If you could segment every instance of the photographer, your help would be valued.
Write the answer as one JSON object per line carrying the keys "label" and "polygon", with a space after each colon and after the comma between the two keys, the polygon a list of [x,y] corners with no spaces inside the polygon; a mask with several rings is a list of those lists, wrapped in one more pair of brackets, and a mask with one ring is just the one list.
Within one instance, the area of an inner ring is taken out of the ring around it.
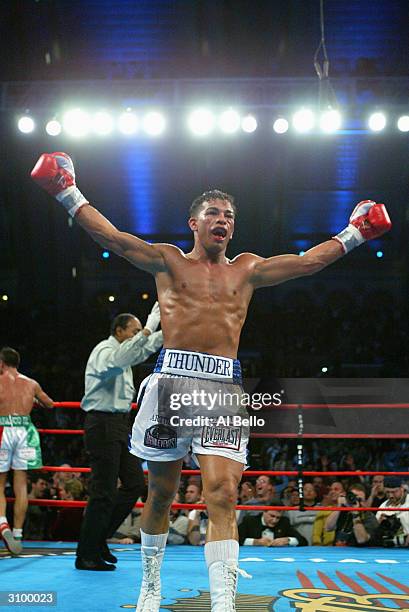
{"label": "photographer", "polygon": [[361,506],[366,506],[366,494],[365,487],[358,483],[350,486],[346,494],[341,494],[338,498],[338,506],[350,506],[357,509],[349,512],[343,511],[334,511],[326,518],[325,531],[335,531],[334,546],[367,546],[375,544],[375,535],[378,529],[378,523],[374,515],[370,512],[363,512],[359,510]]}
{"label": "photographer", "polygon": [[384,483],[384,487],[387,500],[379,506],[379,510],[376,514],[376,518],[379,524],[377,535],[380,545],[385,547],[402,546],[409,546],[409,512],[405,511],[401,512],[397,511],[387,511],[388,507],[394,508],[399,507],[409,507],[409,495],[403,487],[401,478],[394,476],[385,477]]}

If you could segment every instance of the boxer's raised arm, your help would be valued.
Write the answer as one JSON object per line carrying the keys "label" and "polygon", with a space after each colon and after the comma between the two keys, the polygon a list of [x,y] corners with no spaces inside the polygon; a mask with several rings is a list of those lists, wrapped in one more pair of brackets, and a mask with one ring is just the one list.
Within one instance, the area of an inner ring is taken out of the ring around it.
{"label": "boxer's raised arm", "polygon": [[291,255],[283,255],[257,261],[253,269],[251,280],[255,287],[271,286],[302,276],[314,274],[334,262],[342,256],[366,241],[380,236],[391,229],[392,225],[385,206],[366,199],[358,204],[351,215],[348,226],[330,240],[320,244],[307,251],[303,256]]}
{"label": "boxer's raised arm", "polygon": [[130,234],[120,231],[90,204],[76,186],[74,166],[70,157],[64,153],[58,152],[50,154],[42,154],[31,172],[31,178],[61,203],[67,211],[87,232],[98,244],[129,260],[135,266],[153,274],[166,269],[165,262],[159,245],[152,245]]}
{"label": "boxer's raised arm", "polygon": [[251,281],[256,288],[276,285],[286,281],[318,272],[344,255],[344,253],[339,243],[334,240],[329,240],[314,247],[308,251],[302,256],[289,254],[276,256],[266,259],[262,259],[255,264]]}
{"label": "boxer's raised arm", "polygon": [[143,240],[125,232],[120,231],[97,210],[92,206],[88,204],[81,207],[75,215],[75,220],[97,243],[120,256],[125,258],[137,267],[153,274],[166,269],[165,261],[161,253],[159,245],[152,245]]}

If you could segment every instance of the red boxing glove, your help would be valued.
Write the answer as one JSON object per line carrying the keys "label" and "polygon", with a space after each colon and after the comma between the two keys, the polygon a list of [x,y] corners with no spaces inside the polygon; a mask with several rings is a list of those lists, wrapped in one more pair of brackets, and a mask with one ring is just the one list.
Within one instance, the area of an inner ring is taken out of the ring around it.
{"label": "red boxing glove", "polygon": [[66,209],[69,214],[74,217],[82,205],[88,202],[76,186],[75,179],[75,173],[73,163],[71,159],[67,154],[60,152],[56,152],[51,154],[42,154],[31,172],[32,179],[51,195],[55,197]]}
{"label": "red boxing glove", "polygon": [[380,203],[376,203],[370,200],[366,200],[358,203],[351,215],[348,227],[332,238],[339,242],[346,253],[368,240],[379,237],[391,229],[392,224],[385,206]]}

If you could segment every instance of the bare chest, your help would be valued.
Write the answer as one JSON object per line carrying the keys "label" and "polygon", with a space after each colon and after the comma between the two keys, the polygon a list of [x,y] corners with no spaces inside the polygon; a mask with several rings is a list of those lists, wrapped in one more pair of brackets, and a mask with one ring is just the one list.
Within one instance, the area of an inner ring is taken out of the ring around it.
{"label": "bare chest", "polygon": [[238,303],[245,298],[246,292],[246,282],[243,274],[231,268],[224,267],[218,268],[217,266],[211,267],[196,265],[198,266],[187,267],[183,273],[174,275],[173,290],[182,297],[182,295],[207,302],[217,303],[222,302]]}

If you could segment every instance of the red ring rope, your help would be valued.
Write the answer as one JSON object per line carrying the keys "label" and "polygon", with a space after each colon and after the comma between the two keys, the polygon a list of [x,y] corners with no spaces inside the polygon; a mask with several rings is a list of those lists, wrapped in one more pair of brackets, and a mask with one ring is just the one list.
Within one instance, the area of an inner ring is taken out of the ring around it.
{"label": "red ring rope", "polygon": [[[300,409],[317,409],[321,408],[346,409],[357,408],[361,409],[378,408],[396,409],[409,408],[409,404],[405,403],[393,404],[355,404],[346,403],[342,404],[283,404],[279,406],[265,405],[264,409],[269,407],[289,410]],[[393,475],[409,477],[409,472],[401,471],[371,471],[367,470],[345,471],[328,471],[304,470],[302,476],[356,476]],[[343,438],[347,439],[362,438],[384,438],[405,439],[409,438],[409,434],[342,434],[303,434],[302,438]],[[29,503],[33,505],[59,507],[87,507],[87,501],[73,501],[34,499],[30,499]],[[281,475],[290,476],[298,476],[299,472],[295,470],[247,470],[242,476],[256,476],[261,475],[277,476]],[[272,506],[250,505],[237,505],[236,510],[255,511],[279,510],[284,511],[298,510],[299,506]],[[40,471],[49,472],[71,472],[90,473],[91,469],[87,467],[76,467],[44,466]],[[58,435],[84,435],[84,429],[38,429],[39,433]],[[355,510],[355,507],[341,506],[311,506],[308,510],[323,511],[348,511]],[[295,438],[300,437],[295,433],[267,434],[258,433],[250,436],[257,438]],[[206,510],[207,506],[203,504],[179,504],[170,505],[176,509],[189,509]],[[80,402],[66,402],[54,402],[54,408],[65,408],[76,409],[80,408]],[[181,470],[181,475],[201,475],[201,470]],[[379,511],[379,507],[360,507],[360,511]],[[388,507],[386,511],[409,511],[409,508],[396,508]],[[140,508],[144,507],[144,503],[138,502],[134,507]],[[137,409],[137,404],[132,402],[132,409]],[[11,503],[15,498],[6,498]],[[144,474],[149,473],[145,469]]]}
{"label": "red ring rope", "polygon": [[[345,476],[388,475],[397,475],[409,477],[409,472],[405,471],[330,471],[309,471],[307,470],[302,472],[306,476]],[[246,476],[270,475],[271,476],[281,475],[290,476],[297,476],[298,472],[294,470],[248,470],[243,473]],[[67,472],[90,472],[90,468],[86,467],[77,467],[45,466],[40,469],[44,471]],[[181,475],[200,475],[202,471],[198,469],[186,470],[181,470]],[[147,469],[143,473],[148,474]]]}
{"label": "red ring rope", "polygon": [[[87,501],[58,500],[40,499],[29,499],[29,504],[41,506],[64,507],[87,507]],[[259,512],[273,510],[286,511],[299,510],[299,506],[249,505],[236,505],[236,510],[255,511]],[[322,511],[354,511],[357,507],[337,506],[310,506],[307,510]],[[171,508],[180,509],[186,509],[207,510],[207,504],[195,504],[177,503],[171,505]],[[388,507],[385,511],[409,511],[409,508],[403,507],[396,508],[392,507]],[[359,511],[379,511],[379,507],[359,507]],[[137,502],[133,507],[143,508],[145,504],[141,502]],[[13,502],[16,498],[6,498],[8,502]]]}

